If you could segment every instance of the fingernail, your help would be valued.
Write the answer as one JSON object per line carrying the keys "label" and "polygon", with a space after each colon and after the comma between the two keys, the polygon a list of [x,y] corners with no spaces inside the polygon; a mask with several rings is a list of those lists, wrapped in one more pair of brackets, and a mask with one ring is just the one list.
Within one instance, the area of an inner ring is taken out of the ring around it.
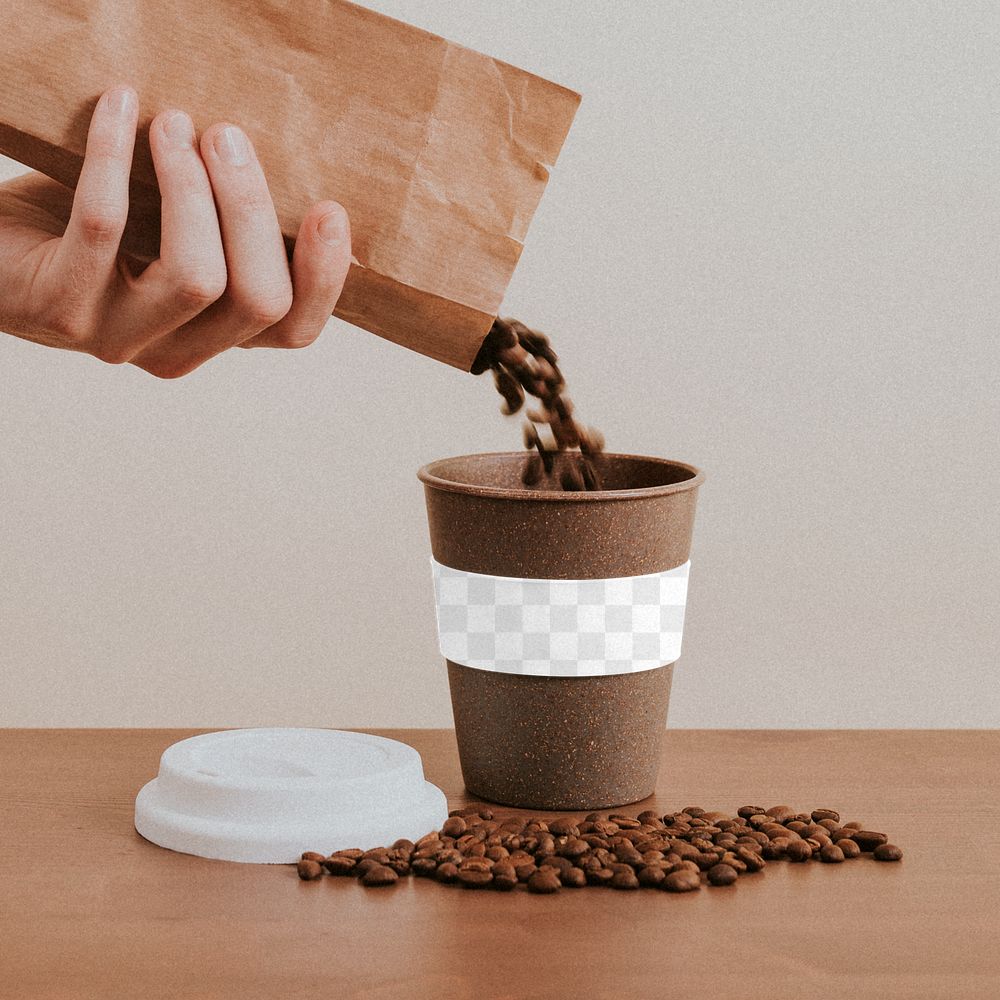
{"label": "fingernail", "polygon": [[134,113],[136,105],[136,94],[130,87],[116,87],[106,92],[101,100],[106,110],[118,118],[124,118]]}
{"label": "fingernail", "polygon": [[163,120],[162,127],[165,134],[174,146],[181,148],[193,147],[195,135],[192,119],[185,113],[181,111],[174,111]]}
{"label": "fingernail", "polygon": [[341,209],[333,209],[321,217],[317,224],[317,233],[324,242],[332,246],[337,246],[345,242],[347,235],[347,222],[346,215]]}
{"label": "fingernail", "polygon": [[227,126],[215,134],[214,145],[217,154],[223,161],[235,166],[241,166],[247,164],[250,158],[249,144],[245,135],[240,129],[234,126]]}

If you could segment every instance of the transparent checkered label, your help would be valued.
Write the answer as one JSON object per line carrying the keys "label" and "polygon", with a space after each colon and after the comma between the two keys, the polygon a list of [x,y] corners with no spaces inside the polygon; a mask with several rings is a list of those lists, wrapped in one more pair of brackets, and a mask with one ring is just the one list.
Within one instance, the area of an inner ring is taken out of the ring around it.
{"label": "transparent checkered label", "polygon": [[522,579],[475,574],[443,566],[431,557],[441,654],[450,661],[483,670],[541,676],[581,676],[638,672],[674,662],[680,654],[690,562],[662,573],[620,578],[580,580]]}

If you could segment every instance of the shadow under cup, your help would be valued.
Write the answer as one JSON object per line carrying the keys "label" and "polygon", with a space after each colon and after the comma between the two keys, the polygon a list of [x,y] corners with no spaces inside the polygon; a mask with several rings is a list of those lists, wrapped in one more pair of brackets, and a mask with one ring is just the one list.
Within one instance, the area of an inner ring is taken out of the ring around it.
{"label": "shadow under cup", "polygon": [[[596,458],[603,490],[587,493],[528,490],[520,482],[525,452],[461,456],[430,463],[417,473],[424,484],[433,557],[440,643],[447,663],[459,754],[465,785],[473,796],[516,807],[558,810],[593,810],[639,801],[654,791],[668,707],[673,665],[679,651],[696,496],[704,475],[691,465],[649,457],[611,454]],[[562,454],[556,463],[572,461],[573,456]]]}

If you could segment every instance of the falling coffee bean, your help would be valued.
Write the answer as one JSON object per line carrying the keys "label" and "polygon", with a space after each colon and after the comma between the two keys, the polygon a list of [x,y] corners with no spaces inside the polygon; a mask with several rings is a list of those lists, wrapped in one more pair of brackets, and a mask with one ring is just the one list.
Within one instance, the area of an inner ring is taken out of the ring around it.
{"label": "falling coffee bean", "polygon": [[[528,427],[525,431],[525,449],[538,452],[538,459],[529,456],[521,473],[521,482],[528,487],[554,488],[546,481],[554,472],[553,452],[566,453],[567,464],[559,469],[558,486],[565,490],[590,491],[602,489],[601,476],[593,460],[604,451],[604,438],[597,430],[580,426],[573,417],[573,404],[565,394],[565,380],[558,366],[558,358],[545,336],[516,320],[496,317],[473,366],[475,373],[492,369],[496,388],[504,400],[502,411],[506,416],[522,411],[527,394],[539,399],[540,407],[527,409]],[[536,425],[546,424],[553,440],[551,447],[541,439]]]}

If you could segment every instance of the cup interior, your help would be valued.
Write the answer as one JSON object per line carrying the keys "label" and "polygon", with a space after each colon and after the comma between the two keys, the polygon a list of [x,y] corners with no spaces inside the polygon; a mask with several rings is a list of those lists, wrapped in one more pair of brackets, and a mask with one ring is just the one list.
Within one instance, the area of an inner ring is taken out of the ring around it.
{"label": "cup interior", "polygon": [[[657,494],[692,488],[700,483],[703,477],[698,469],[685,463],[647,456],[608,454],[596,456],[594,462],[602,482],[602,490],[585,493],[578,493],[553,490],[525,489],[521,481],[521,474],[527,456],[526,452],[485,453],[451,457],[431,463],[420,470],[419,477],[424,483],[438,488],[457,492],[486,493],[580,500],[606,498],[611,495]],[[575,454],[562,453],[555,456],[557,472],[560,464],[576,459]]]}

